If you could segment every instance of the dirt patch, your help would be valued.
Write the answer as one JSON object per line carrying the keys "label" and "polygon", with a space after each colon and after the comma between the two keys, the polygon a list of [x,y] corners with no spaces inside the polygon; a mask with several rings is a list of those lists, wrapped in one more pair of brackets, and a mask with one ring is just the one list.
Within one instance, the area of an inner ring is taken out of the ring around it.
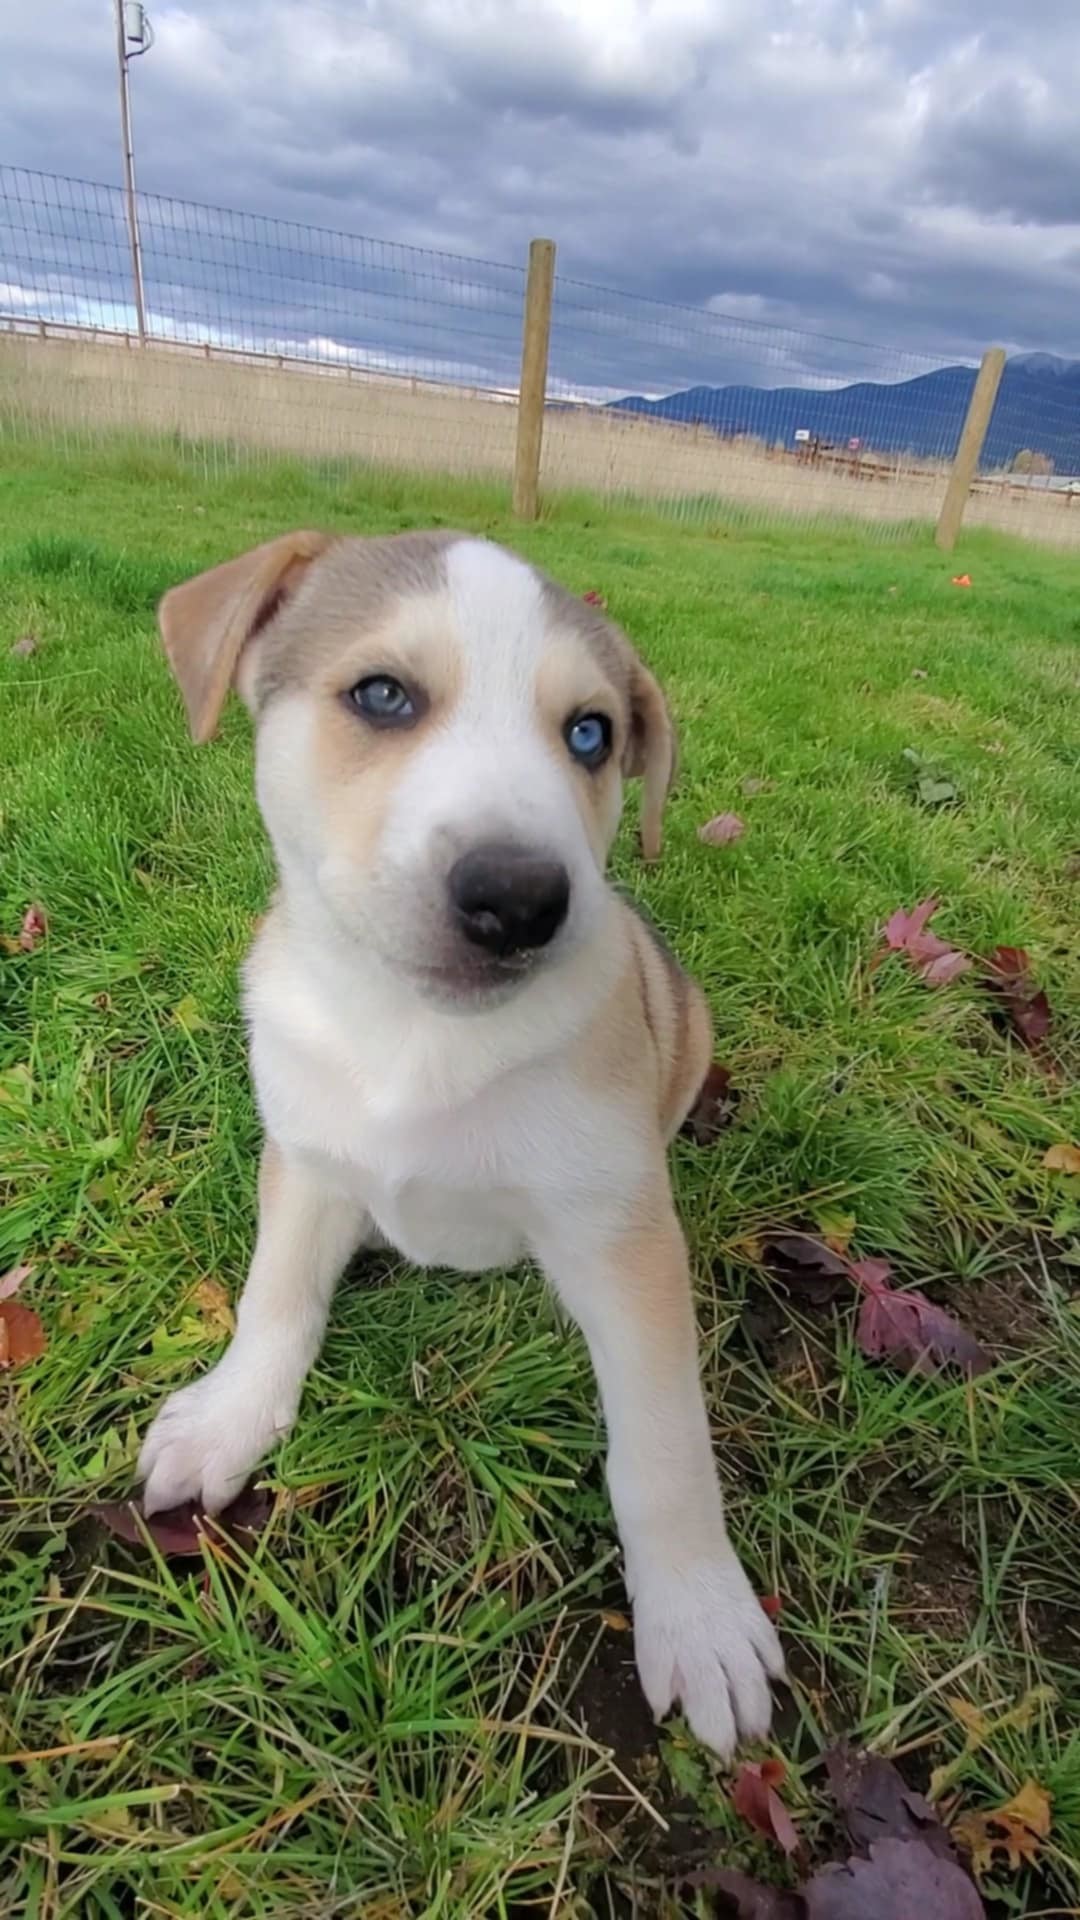
{"label": "dirt patch", "polygon": [[915,1632],[928,1632],[945,1641],[964,1642],[970,1633],[980,1606],[980,1572],[977,1558],[964,1541],[961,1515],[954,1502],[927,1513],[926,1492],[901,1481],[893,1480],[867,1499],[867,1519],[871,1533],[880,1537],[883,1553],[892,1560],[890,1612]]}
{"label": "dirt patch", "polygon": [[[638,1680],[631,1631],[607,1626],[597,1642],[592,1657],[579,1678],[569,1708],[595,1741],[610,1752],[612,1765],[601,1772],[590,1788],[589,1815],[596,1839],[598,1858],[618,1867],[623,1875],[648,1881],[672,1878],[716,1858],[717,1836],[705,1817],[702,1803],[676,1786],[663,1759],[660,1730],[654,1721]],[[621,1619],[626,1597],[613,1588],[610,1608]],[[634,1912],[645,1913],[655,1909],[640,1906],[635,1895]]]}

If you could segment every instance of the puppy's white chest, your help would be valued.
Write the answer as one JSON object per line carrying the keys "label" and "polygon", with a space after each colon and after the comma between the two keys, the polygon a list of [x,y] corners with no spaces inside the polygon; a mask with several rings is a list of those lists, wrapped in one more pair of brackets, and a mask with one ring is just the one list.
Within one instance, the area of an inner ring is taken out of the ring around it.
{"label": "puppy's white chest", "polygon": [[314,996],[303,988],[270,998],[259,985],[249,995],[252,1068],[261,1112],[269,1132],[279,1144],[316,1166],[327,1184],[362,1198],[386,1239],[414,1263],[474,1271],[515,1264],[526,1253],[538,1223],[553,1206],[570,1215],[591,1205],[598,1188],[633,1189],[627,1148],[559,1062],[495,1074],[479,1052],[483,1044],[464,1021],[456,1059],[441,1035],[426,1053],[424,1031],[402,1034],[393,1045],[367,1025],[351,1036],[337,1020],[327,1020]]}

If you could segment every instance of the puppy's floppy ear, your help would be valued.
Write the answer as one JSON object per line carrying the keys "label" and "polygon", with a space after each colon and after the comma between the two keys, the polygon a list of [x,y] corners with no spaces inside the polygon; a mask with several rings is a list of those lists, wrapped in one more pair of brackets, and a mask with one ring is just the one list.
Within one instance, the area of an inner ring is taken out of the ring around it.
{"label": "puppy's floppy ear", "polygon": [[308,567],[330,544],[330,535],[300,530],[280,537],[169,590],[160,603],[157,619],[167,655],[184,699],[192,738],[200,745],[213,735],[230,688],[235,683],[241,652],[296,588]]}
{"label": "puppy's floppy ear", "polygon": [[663,810],[674,779],[677,762],[677,745],[672,721],[659,684],[635,655],[632,662],[630,680],[631,726],[622,766],[623,776],[643,779],[640,818],[640,838],[642,854],[646,860],[656,860],[661,850]]}

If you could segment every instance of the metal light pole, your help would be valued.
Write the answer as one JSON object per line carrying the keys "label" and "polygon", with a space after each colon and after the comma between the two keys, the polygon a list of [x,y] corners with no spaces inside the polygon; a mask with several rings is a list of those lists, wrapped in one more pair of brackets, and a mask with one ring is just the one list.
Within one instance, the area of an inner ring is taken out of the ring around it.
{"label": "metal light pole", "polygon": [[129,81],[129,59],[145,53],[153,43],[152,29],[142,6],[129,0],[115,0],[125,200],[130,245],[137,328],[140,344],[145,344],[147,330],[141,246],[137,210]]}

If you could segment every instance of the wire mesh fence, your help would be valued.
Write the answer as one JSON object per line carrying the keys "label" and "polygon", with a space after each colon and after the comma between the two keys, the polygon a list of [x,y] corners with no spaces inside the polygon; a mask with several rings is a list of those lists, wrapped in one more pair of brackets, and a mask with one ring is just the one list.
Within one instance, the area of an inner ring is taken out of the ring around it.
{"label": "wire mesh fence", "polygon": [[[75,442],[116,430],[158,435],[213,466],[277,454],[508,480],[513,463],[525,269],[465,258],[142,193],[137,202],[146,302],[146,341],[138,338],[124,197],[119,189],[0,166],[0,427]],[[769,324],[751,313],[679,307],[558,276],[552,315],[542,485],[658,503],[691,519],[862,518],[885,532],[936,516],[975,380],[974,366]],[[1080,383],[1015,361],[1006,369],[966,520],[1080,545]]]}

